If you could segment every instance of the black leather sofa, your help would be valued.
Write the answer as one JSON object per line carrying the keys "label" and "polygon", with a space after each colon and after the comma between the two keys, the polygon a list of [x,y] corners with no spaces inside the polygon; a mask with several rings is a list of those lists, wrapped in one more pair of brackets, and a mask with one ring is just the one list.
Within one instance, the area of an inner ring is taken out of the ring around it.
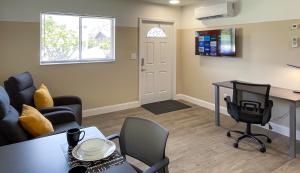
{"label": "black leather sofa", "polygon": [[[18,111],[14,107],[10,105],[10,100],[8,95],[4,88],[0,85],[0,146],[5,145],[11,144],[28,140],[33,139],[33,137],[25,131],[21,125],[19,124],[18,119],[20,115]],[[55,131],[53,134],[55,134],[64,132],[71,128],[80,128],[80,126],[75,120],[74,113],[68,110],[60,110],[58,111],[50,112],[42,114],[52,123]]]}
{"label": "black leather sofa", "polygon": [[[20,114],[22,110],[22,105],[24,104],[35,107],[34,106],[34,94],[36,90],[33,80],[32,76],[29,72],[25,72],[11,77],[3,83],[11,101],[11,104]],[[45,108],[38,110],[42,113],[48,113],[53,111],[68,110],[73,112],[75,116],[75,118],[78,124],[81,125],[82,121],[82,103],[80,98],[75,96],[58,96],[60,97],[55,97],[53,98],[54,102],[54,107],[52,108]]]}

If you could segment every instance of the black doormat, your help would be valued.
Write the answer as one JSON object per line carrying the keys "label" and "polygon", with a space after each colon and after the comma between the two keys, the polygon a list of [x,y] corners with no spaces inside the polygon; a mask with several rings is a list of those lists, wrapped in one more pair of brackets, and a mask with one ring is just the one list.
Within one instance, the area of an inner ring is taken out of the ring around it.
{"label": "black doormat", "polygon": [[143,108],[157,115],[159,114],[163,114],[164,113],[176,111],[189,108],[191,107],[187,105],[178,101],[174,100],[168,100],[166,101],[157,102],[143,105],[142,106]]}

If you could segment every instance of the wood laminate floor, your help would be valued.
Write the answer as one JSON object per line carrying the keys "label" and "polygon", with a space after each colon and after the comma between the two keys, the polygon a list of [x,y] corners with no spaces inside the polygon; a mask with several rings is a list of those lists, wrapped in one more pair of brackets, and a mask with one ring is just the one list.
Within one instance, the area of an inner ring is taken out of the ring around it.
{"label": "wood laminate floor", "polygon": [[[170,159],[170,173],[300,173],[300,155],[295,159],[289,159],[287,155],[288,147],[288,138],[277,134],[262,130],[261,128],[254,128],[254,132],[262,132],[269,135],[273,139],[273,144],[267,144],[267,151],[264,155],[258,151],[259,146],[248,139],[240,143],[239,149],[233,148],[233,143],[237,135],[229,139],[226,135],[227,129],[235,125],[234,129],[244,130],[244,125],[235,123],[231,118],[224,115],[221,116],[221,127],[216,127],[214,123],[214,112],[210,110],[184,102],[193,107],[191,108],[159,115],[155,115],[142,108],[137,108],[111,113],[85,118],[84,119],[84,126],[96,126],[106,135],[108,135],[119,132],[124,119],[128,116],[135,116],[145,118],[156,121],[168,129],[170,133],[167,145],[167,155]],[[146,167],[130,159],[142,168]]]}

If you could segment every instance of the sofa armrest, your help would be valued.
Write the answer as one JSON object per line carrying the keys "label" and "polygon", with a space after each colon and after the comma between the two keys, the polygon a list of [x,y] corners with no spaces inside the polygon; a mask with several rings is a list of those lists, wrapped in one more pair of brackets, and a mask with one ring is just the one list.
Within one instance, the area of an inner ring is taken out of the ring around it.
{"label": "sofa armrest", "polygon": [[55,107],[56,106],[68,105],[73,104],[80,104],[81,106],[82,102],[81,99],[79,97],[75,96],[57,96],[59,97],[54,97],[53,99]]}
{"label": "sofa armrest", "polygon": [[74,113],[70,111],[63,110],[61,111],[52,112],[48,113],[44,114],[44,115],[51,123],[55,125],[56,124],[61,124],[63,123],[75,121],[75,117]]}
{"label": "sofa armrest", "polygon": [[61,106],[57,106],[55,107],[43,108],[39,109],[39,112],[43,114],[54,112],[59,111],[72,111],[70,108]]}

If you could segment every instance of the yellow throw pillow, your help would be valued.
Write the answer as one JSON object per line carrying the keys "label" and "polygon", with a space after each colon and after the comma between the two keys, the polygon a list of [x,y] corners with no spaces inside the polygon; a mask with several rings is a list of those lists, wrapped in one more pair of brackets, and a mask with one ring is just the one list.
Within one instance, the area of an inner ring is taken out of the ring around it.
{"label": "yellow throw pillow", "polygon": [[54,105],[53,99],[50,94],[48,88],[43,84],[41,84],[40,88],[35,91],[34,96],[34,101],[36,108],[41,109],[39,108],[44,108],[53,107]]}
{"label": "yellow throw pillow", "polygon": [[27,105],[23,105],[22,113],[20,117],[19,118],[19,122],[26,131],[33,136],[36,137],[43,135],[50,134],[48,133],[53,133],[54,131],[53,127],[50,121],[43,116],[38,110],[32,107]]}

